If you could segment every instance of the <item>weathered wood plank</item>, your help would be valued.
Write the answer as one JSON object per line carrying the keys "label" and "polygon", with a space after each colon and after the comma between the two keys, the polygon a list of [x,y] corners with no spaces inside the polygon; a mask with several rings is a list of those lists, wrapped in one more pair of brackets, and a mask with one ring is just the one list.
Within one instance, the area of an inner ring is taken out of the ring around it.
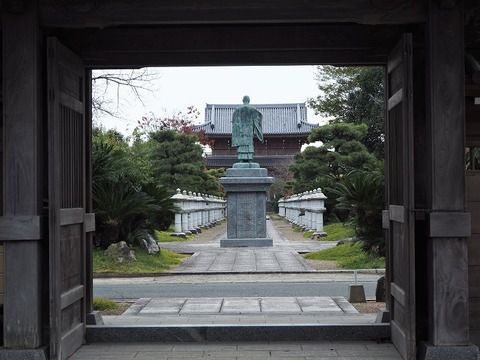
{"label": "weathered wood plank", "polygon": [[[86,70],[85,83],[86,83],[85,90],[86,109],[85,116],[85,164],[85,202],[87,215],[93,212],[92,170],[92,87],[92,70]],[[93,227],[89,224],[91,219],[85,219],[86,239],[85,278],[85,309],[87,316],[87,324],[89,318],[88,314],[93,313],[93,240],[94,232],[87,232]],[[95,227],[95,222],[92,226]]]}
{"label": "weathered wood plank", "polygon": [[480,298],[480,287],[477,285],[480,284],[480,265],[469,264],[469,297],[472,298]]}
{"label": "weathered wood plank", "polygon": [[[39,216],[42,210],[44,167],[40,154],[43,147],[42,136],[42,118],[41,103],[43,98],[41,77],[42,69],[41,59],[43,54],[40,46],[41,40],[36,13],[31,2],[23,14],[15,15],[2,12],[3,94],[9,94],[3,97],[4,105],[4,171],[3,178],[4,199],[3,216]],[[44,253],[41,241],[13,241],[5,243],[5,271],[7,275],[5,281],[4,328],[13,330],[4,332],[4,346],[10,348],[36,348],[42,344],[44,326],[41,321],[42,314],[46,313],[42,297],[44,293],[42,285],[46,271],[42,257]]]}
{"label": "weathered wood plank", "polygon": [[358,0],[342,0],[310,1],[300,4],[294,0],[265,1],[245,0],[211,0],[200,2],[193,0],[188,0],[179,2],[148,0],[139,0],[134,3],[127,0],[117,0],[105,2],[90,1],[80,6],[72,6],[71,4],[48,0],[41,0],[41,18],[43,26],[54,27],[103,27],[123,25],[194,24],[217,23],[249,23],[316,22],[376,24],[420,23],[425,21],[425,11],[423,2],[403,0],[386,3],[382,1]]}
{"label": "weathered wood plank", "polygon": [[[81,346],[83,340],[85,321],[85,214],[85,137],[84,108],[79,101],[84,102],[84,84],[85,69],[80,59],[73,53],[53,38],[48,38],[48,90],[56,95],[49,98],[48,119],[49,123],[48,144],[49,166],[49,207],[50,305],[50,357],[64,359]],[[71,155],[67,157],[61,157],[63,149]],[[70,128],[62,126],[67,122],[71,122]],[[65,81],[66,77],[73,81]],[[66,111],[58,111],[61,107]]]}
{"label": "weathered wood plank", "polygon": [[[439,1],[430,0],[427,33],[427,71],[428,125],[427,142],[430,146],[429,152],[430,160],[430,185],[429,190],[430,206],[433,211],[465,211],[464,129],[464,109],[465,105],[464,92],[464,10],[461,2],[452,2],[450,8],[442,7]],[[468,255],[466,238],[447,238],[435,237],[431,239],[429,258],[430,262],[429,297],[431,301],[429,308],[429,322],[430,328],[429,341],[435,346],[467,345],[469,341],[468,300]]]}
{"label": "weathered wood plank", "polygon": [[416,326],[415,235],[414,226],[415,218],[412,211],[414,204],[413,135],[412,60],[412,35],[407,33],[402,36],[389,56],[386,81],[387,107],[387,128],[388,146],[387,171],[388,185],[387,198],[389,206],[389,214],[391,222],[389,234],[390,276],[391,321],[392,341],[396,347],[405,359],[411,359],[415,357]]}
{"label": "weathered wood plank", "polygon": [[402,89],[400,89],[388,99],[388,110],[390,110],[401,103],[403,99],[403,93]]}
{"label": "weathered wood plank", "polygon": [[462,212],[433,212],[429,214],[429,235],[432,237],[469,237],[471,234],[471,218],[470,213]]}
{"label": "weathered wood plank", "polygon": [[0,218],[0,241],[27,240],[39,240],[44,238],[45,234],[44,219],[40,216],[4,216]]}
{"label": "weathered wood plank", "polygon": [[59,223],[61,227],[62,226],[71,225],[76,224],[83,223],[85,218],[84,208],[70,208],[66,209],[60,209],[59,213],[60,219]]}
{"label": "weathered wood plank", "polygon": [[94,68],[122,68],[156,66],[216,66],[221,65],[225,66],[268,65],[305,65],[328,64],[342,66],[353,65],[383,65],[387,59],[387,55],[374,49],[370,51],[365,49],[355,50],[325,50],[301,50],[255,51],[229,52],[221,51],[188,53],[188,51],[164,53],[160,52],[142,52],[132,53],[128,52],[110,53],[100,51],[82,56],[87,66]]}
{"label": "weathered wood plank", "polygon": [[389,205],[389,217],[391,221],[394,221],[400,223],[404,223],[405,221],[405,215],[406,210],[404,206],[398,205]]}
{"label": "weathered wood plank", "polygon": [[4,248],[3,243],[0,243],[0,304],[3,304],[4,302]]}
{"label": "weathered wood plank", "polygon": [[389,229],[390,229],[390,215],[389,210],[383,210],[382,213],[382,228],[386,230]]}
{"label": "weathered wood plank", "polygon": [[91,232],[95,231],[95,214],[93,213],[86,213],[85,216],[85,231],[87,232]]}
{"label": "weathered wood plank", "polygon": [[73,328],[69,332],[62,336],[61,341],[61,347],[63,351],[61,355],[61,360],[67,359],[75,352],[77,348],[77,344],[83,343],[85,328],[85,323],[80,323]]}
{"label": "weathered wood plank", "polygon": [[391,294],[401,305],[405,307],[407,304],[406,295],[404,290],[399,286],[395,283],[393,282],[390,284],[391,288]]}
{"label": "weathered wood plank", "polygon": [[84,294],[84,287],[83,285],[79,285],[69,290],[61,295],[61,309],[64,309],[72,304],[77,301],[83,298]]}
{"label": "weathered wood plank", "polygon": [[432,312],[430,321],[431,331],[431,339],[435,345],[468,345],[469,339],[468,300],[469,296],[468,279],[468,253],[466,245],[466,240],[461,238],[439,238],[432,240],[433,253],[432,254],[432,260],[436,267],[433,276],[434,283],[432,285],[432,289],[434,293],[430,310]]}
{"label": "weathered wood plank", "polygon": [[395,320],[394,320],[392,321],[391,322],[391,333],[392,341],[396,344],[401,344],[401,346],[397,346],[397,349],[400,353],[403,358],[404,359],[408,359],[406,349],[408,348],[407,345],[407,337],[405,333]]}

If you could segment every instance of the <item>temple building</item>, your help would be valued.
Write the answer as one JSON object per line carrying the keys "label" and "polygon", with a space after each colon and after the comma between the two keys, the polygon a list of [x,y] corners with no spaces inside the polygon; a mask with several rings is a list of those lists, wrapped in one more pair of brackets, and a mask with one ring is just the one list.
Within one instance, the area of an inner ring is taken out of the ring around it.
{"label": "temple building", "polygon": [[[273,104],[251,105],[263,114],[262,126],[264,135],[264,142],[262,143],[255,139],[254,144],[255,148],[254,161],[259,163],[263,167],[270,169],[280,166],[287,167],[292,163],[294,155],[300,152],[301,146],[307,142],[307,138],[312,129],[318,126],[307,122],[307,111],[304,103],[293,103],[289,104]],[[232,124],[232,114],[241,104],[232,105],[226,104],[207,104],[205,111],[205,123],[194,127],[193,132],[204,131],[212,143],[212,153],[206,157],[207,167],[231,167],[236,160],[236,150],[231,146]]]}

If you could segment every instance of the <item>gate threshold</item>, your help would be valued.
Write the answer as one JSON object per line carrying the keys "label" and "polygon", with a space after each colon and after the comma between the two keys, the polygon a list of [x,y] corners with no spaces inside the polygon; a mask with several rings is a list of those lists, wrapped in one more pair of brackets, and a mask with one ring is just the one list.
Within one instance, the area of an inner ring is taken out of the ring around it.
{"label": "gate threshold", "polygon": [[310,341],[325,340],[330,341],[337,340],[390,340],[390,324],[379,323],[375,324],[320,324],[227,324],[223,325],[215,324],[193,325],[93,325],[87,326],[86,337],[87,343],[170,342],[220,342],[243,341]]}

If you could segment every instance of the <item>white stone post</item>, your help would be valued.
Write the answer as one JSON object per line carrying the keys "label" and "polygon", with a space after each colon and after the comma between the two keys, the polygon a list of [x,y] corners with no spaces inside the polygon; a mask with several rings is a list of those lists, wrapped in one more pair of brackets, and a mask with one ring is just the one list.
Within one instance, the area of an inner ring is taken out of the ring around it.
{"label": "white stone post", "polygon": [[185,236],[188,229],[189,228],[185,227],[186,224],[182,221],[184,216],[183,215],[185,203],[184,201],[185,197],[185,191],[183,195],[181,191],[182,190],[178,189],[177,188],[176,193],[176,194],[171,197],[173,200],[176,207],[178,208],[175,213],[175,232],[171,234],[174,236]]}
{"label": "white stone post", "polygon": [[314,193],[312,196],[314,200],[314,208],[316,217],[316,221],[315,225],[316,227],[315,231],[314,236],[320,237],[325,236],[327,235],[323,229],[323,225],[324,223],[323,219],[323,215],[326,209],[325,210],[324,204],[326,197],[323,193],[322,193],[320,188],[319,188],[314,191]]}

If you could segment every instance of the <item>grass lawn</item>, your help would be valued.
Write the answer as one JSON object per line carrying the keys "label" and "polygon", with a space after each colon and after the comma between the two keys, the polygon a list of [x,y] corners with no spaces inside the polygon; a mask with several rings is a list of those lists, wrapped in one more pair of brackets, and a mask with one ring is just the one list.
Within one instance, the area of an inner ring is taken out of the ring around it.
{"label": "grass lawn", "polygon": [[98,311],[115,310],[117,309],[119,305],[116,302],[109,299],[104,298],[100,297],[94,297],[93,300],[93,309]]}
{"label": "grass lawn", "polygon": [[187,256],[186,255],[178,254],[167,249],[162,249],[157,255],[149,255],[144,249],[134,248],[137,261],[123,264],[119,264],[105,256],[104,256],[104,249],[95,248],[93,251],[93,273],[119,273],[123,274],[130,273],[156,273],[165,271],[176,265],[180,264]]}
{"label": "grass lawn", "polygon": [[[353,237],[355,234],[353,228],[349,226],[342,223],[333,223],[324,226],[324,230],[328,235],[319,239],[322,241],[336,241],[344,239]],[[315,231],[308,231],[304,232],[302,228],[296,224],[292,226],[293,231],[298,232],[303,232],[304,238],[308,239],[312,237]]]}
{"label": "grass lawn", "polygon": [[120,315],[126,310],[130,307],[131,303],[112,301],[112,300],[100,297],[93,297],[93,310],[100,311],[101,315]]}
{"label": "grass lawn", "polygon": [[170,234],[174,232],[174,228],[169,228],[169,229],[165,231],[155,230],[155,238],[156,238],[158,242],[169,242],[188,241],[194,239],[194,235],[187,235],[186,237],[174,236]]}
{"label": "grass lawn", "polygon": [[331,248],[311,253],[305,255],[305,259],[318,260],[323,260],[336,261],[339,267],[347,269],[368,269],[385,268],[385,258],[375,258],[364,252],[361,247],[361,243],[358,242],[353,244],[344,244]]}
{"label": "grass lawn", "polygon": [[327,236],[320,239],[323,241],[336,241],[348,238],[354,237],[355,233],[353,228],[349,226],[342,223],[333,223],[324,226],[324,230],[327,234]]}

